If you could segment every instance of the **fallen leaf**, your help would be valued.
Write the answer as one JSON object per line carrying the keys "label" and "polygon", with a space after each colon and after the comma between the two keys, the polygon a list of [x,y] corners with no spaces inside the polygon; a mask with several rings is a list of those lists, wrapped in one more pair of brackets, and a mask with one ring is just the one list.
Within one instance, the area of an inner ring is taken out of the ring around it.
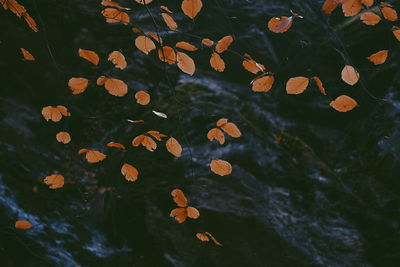
{"label": "fallen leaf", "polygon": [[338,97],[333,101],[330,104],[331,107],[340,112],[345,112],[349,111],[353,109],[358,105],[356,101],[352,98],[348,96],[344,95],[342,95]]}
{"label": "fallen leaf", "polygon": [[386,60],[388,56],[388,50],[381,50],[369,56],[367,59],[373,63],[374,65],[378,65],[383,64]]}
{"label": "fallen leaf", "polygon": [[201,10],[202,8],[202,1],[200,0],[183,0],[181,6],[183,13],[187,16],[192,19],[194,19]]}
{"label": "fallen leaf", "polygon": [[69,133],[67,132],[60,132],[56,134],[56,138],[58,142],[60,142],[64,144],[68,144],[71,140],[71,137]]}
{"label": "fallen leaf", "polygon": [[181,189],[175,189],[171,191],[171,196],[173,197],[173,201],[180,207],[185,207],[189,204],[188,203],[187,199]]}
{"label": "fallen leaf", "polygon": [[149,94],[147,92],[143,91],[138,91],[137,93],[136,91],[135,98],[137,103],[141,105],[146,105],[150,103],[151,98]]}
{"label": "fallen leaf", "polygon": [[244,56],[245,58],[242,63],[243,67],[248,71],[254,74],[256,74],[260,72],[265,71],[265,67],[262,64],[258,63],[252,59],[250,55],[246,54]]}
{"label": "fallen leaf", "polygon": [[120,22],[124,24],[124,25],[128,25],[130,21],[130,18],[128,14],[118,9],[112,8],[106,8],[100,13],[106,18],[106,22],[109,23],[116,23]]}
{"label": "fallen leaf", "polygon": [[345,16],[352,16],[356,15],[360,12],[362,7],[361,2],[361,0],[342,0],[342,9]]}
{"label": "fallen leaf", "polygon": [[233,37],[229,35],[230,36],[226,36],[219,40],[215,48],[215,50],[217,53],[221,53],[227,50],[232,43],[233,41]]}
{"label": "fallen leaf", "polygon": [[208,236],[205,234],[201,233],[197,233],[196,236],[200,241],[204,242],[208,242],[210,240]]}
{"label": "fallen leaf", "polygon": [[89,163],[96,163],[102,161],[106,158],[106,155],[96,150],[82,149],[81,148],[78,152],[78,154],[86,154],[86,159],[88,162]]}
{"label": "fallen leaf", "polygon": [[166,145],[166,147],[168,151],[169,152],[176,157],[181,157],[182,149],[181,145],[180,144],[175,138],[171,137],[167,140]]}
{"label": "fallen leaf", "polygon": [[232,137],[237,138],[241,136],[242,134],[241,132],[235,124],[231,122],[221,123],[224,119],[220,119],[219,121],[220,123],[217,122],[218,127],[219,127],[225,132]]}
{"label": "fallen leaf", "polygon": [[173,12],[166,6],[161,5],[160,8],[161,9],[171,14],[173,14]]}
{"label": "fallen leaf", "polygon": [[201,43],[204,45],[208,46],[212,46],[214,43],[215,42],[210,39],[206,38],[203,38]]}
{"label": "fallen leaf", "polygon": [[85,59],[93,64],[97,66],[99,62],[99,57],[96,52],[89,50],[87,50],[79,48],[78,52],[80,57],[84,58]]}
{"label": "fallen leaf", "polygon": [[120,143],[114,142],[110,142],[106,145],[109,147],[113,147],[122,149],[126,149],[124,145]]}
{"label": "fallen leaf", "polygon": [[306,89],[309,83],[309,79],[305,77],[303,77],[299,76],[301,77],[297,77],[291,78],[289,79],[286,85],[286,90],[288,94],[299,94],[303,93]]}
{"label": "fallen leaf", "polygon": [[139,135],[132,140],[132,146],[136,147],[140,145],[144,146],[148,151],[153,152],[156,150],[157,146],[156,142],[150,137],[149,137],[145,135]]}
{"label": "fallen leaf", "polygon": [[187,212],[187,216],[190,218],[195,219],[199,218],[200,214],[198,210],[195,208],[190,206],[186,208]]}
{"label": "fallen leaf", "polygon": [[361,0],[362,4],[369,7],[373,5],[374,1],[375,0]]}
{"label": "fallen leaf", "polygon": [[152,2],[154,0],[134,0],[138,3],[144,5],[146,5]]}
{"label": "fallen leaf", "polygon": [[340,0],[326,0],[323,5],[322,7],[322,11],[326,14],[330,14],[335,10],[338,5]]}
{"label": "fallen leaf", "polygon": [[133,166],[129,164],[125,163],[124,163],[121,169],[121,173],[124,175],[126,180],[129,181],[133,182],[137,180],[138,178],[138,174],[139,174],[137,169]]}
{"label": "fallen leaf", "polygon": [[292,25],[293,17],[282,16],[280,17],[274,17],[269,20],[268,25],[268,29],[273,32],[276,33],[283,33],[290,29]]}
{"label": "fallen leaf", "polygon": [[128,86],[121,80],[113,78],[106,78],[105,81],[104,85],[106,90],[112,95],[117,96],[123,96],[127,94],[128,92]]}
{"label": "fallen leaf", "polygon": [[359,74],[352,66],[348,65],[346,65],[343,69],[341,74],[342,80],[348,84],[353,86],[354,85],[358,82],[359,78]]}
{"label": "fallen leaf", "polygon": [[382,14],[385,19],[390,21],[394,21],[398,20],[398,16],[396,10],[392,8],[393,7],[389,4],[384,2],[381,2],[381,9],[380,9]]}
{"label": "fallen leaf", "polygon": [[195,46],[187,42],[182,41],[177,43],[176,43],[175,47],[178,48],[183,49],[189,51],[194,51],[199,50]]}
{"label": "fallen leaf", "polygon": [[219,72],[223,72],[225,69],[225,63],[221,57],[218,53],[213,52],[210,59],[210,64],[212,68]]}
{"label": "fallen leaf", "polygon": [[360,18],[364,24],[368,25],[373,26],[377,24],[381,21],[381,18],[379,16],[372,12],[366,12],[362,14]]}
{"label": "fallen leaf", "polygon": [[210,164],[211,171],[218,175],[223,176],[228,175],[232,173],[232,167],[230,163],[226,161],[222,160],[212,160]]}
{"label": "fallen leaf", "polygon": [[165,119],[167,118],[167,115],[165,113],[159,112],[153,110],[152,112],[157,116]]}
{"label": "fallen leaf", "polygon": [[223,133],[220,129],[216,128],[212,128],[207,134],[207,138],[212,142],[215,138],[220,144],[224,144],[225,142],[225,137]]}
{"label": "fallen leaf", "polygon": [[64,176],[60,174],[54,174],[49,176],[48,176],[44,179],[44,183],[48,185],[50,189],[55,189],[62,188],[64,185]]}
{"label": "fallen leaf", "polygon": [[16,221],[15,226],[15,228],[20,229],[25,229],[23,230],[30,229],[32,227],[31,223],[28,221]]}
{"label": "fallen leaf", "polygon": [[113,51],[113,52],[109,54],[108,60],[112,62],[115,66],[117,68],[121,69],[121,70],[126,68],[127,64],[127,63],[124,56],[121,52],[117,51]]}
{"label": "fallen leaf", "polygon": [[324,87],[322,82],[319,77],[315,76],[314,75],[313,79],[315,82],[320,91],[323,95],[326,95],[326,91]]}
{"label": "fallen leaf", "polygon": [[46,121],[52,120],[53,122],[57,122],[61,120],[62,118],[62,116],[69,116],[71,115],[67,109],[63,106],[59,106],[61,105],[55,107],[51,106],[47,106],[42,108],[42,112],[41,112]]}
{"label": "fallen leaf", "polygon": [[275,80],[273,76],[267,75],[262,75],[258,77],[257,77],[251,82],[252,86],[252,90],[255,92],[267,92],[272,88],[274,81]]}
{"label": "fallen leaf", "polygon": [[85,78],[70,78],[68,82],[68,84],[69,88],[74,95],[83,93],[86,89],[89,83],[89,80]]}
{"label": "fallen leaf", "polygon": [[162,48],[158,50],[158,53],[160,60],[169,64],[175,64],[176,60],[176,54],[173,48],[169,46],[163,46]]}
{"label": "fallen leaf", "polygon": [[161,13],[161,15],[164,21],[170,30],[175,31],[178,27],[177,23],[175,21],[169,14],[165,13]]}
{"label": "fallen leaf", "polygon": [[149,37],[142,35],[140,36],[138,36],[135,40],[135,46],[141,51],[147,55],[153,50],[156,48],[156,47],[153,41]]}
{"label": "fallen leaf", "polygon": [[163,140],[161,139],[168,136],[164,134],[163,134],[158,131],[151,130],[146,133],[148,134],[155,138],[156,140],[161,141]]}
{"label": "fallen leaf", "polygon": [[195,64],[192,58],[186,54],[182,52],[177,52],[176,57],[177,61],[177,65],[183,72],[188,74],[192,76],[194,74],[195,70]]}
{"label": "fallen leaf", "polygon": [[33,55],[27,50],[24,48],[20,48],[21,51],[23,56],[24,60],[30,61],[34,61],[35,59]]}
{"label": "fallen leaf", "polygon": [[393,26],[391,29],[395,37],[399,42],[400,40],[400,27],[398,26]]}

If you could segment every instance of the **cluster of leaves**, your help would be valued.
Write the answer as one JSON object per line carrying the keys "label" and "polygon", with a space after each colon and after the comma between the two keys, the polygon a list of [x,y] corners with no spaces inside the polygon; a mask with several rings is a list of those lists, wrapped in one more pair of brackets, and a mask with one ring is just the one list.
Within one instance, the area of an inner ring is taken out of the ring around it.
{"label": "cluster of leaves", "polygon": [[34,32],[38,32],[39,30],[37,24],[34,19],[30,16],[25,7],[20,4],[15,0],[0,0],[0,3],[5,10],[9,10],[13,13],[19,18],[23,17],[27,24]]}

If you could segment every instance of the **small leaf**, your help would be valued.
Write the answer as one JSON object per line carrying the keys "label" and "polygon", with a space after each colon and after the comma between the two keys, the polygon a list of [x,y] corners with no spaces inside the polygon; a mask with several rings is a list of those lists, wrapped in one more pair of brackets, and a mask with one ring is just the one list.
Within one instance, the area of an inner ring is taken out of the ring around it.
{"label": "small leaf", "polygon": [[69,133],[67,132],[60,132],[56,134],[56,138],[58,142],[60,142],[64,144],[68,144],[71,140],[71,137]]}
{"label": "small leaf", "polygon": [[182,190],[178,189],[175,189],[171,191],[171,196],[173,197],[173,201],[180,207],[186,207],[188,204],[188,202]]}
{"label": "small leaf", "polygon": [[96,163],[102,161],[106,158],[106,155],[96,150],[82,149],[81,148],[78,152],[78,154],[82,154],[85,153],[86,155],[86,159],[88,163]]}
{"label": "small leaf", "polygon": [[372,12],[366,12],[362,14],[360,18],[364,24],[368,25],[373,26],[377,24],[381,21],[381,18],[379,16]]}
{"label": "small leaf", "polygon": [[87,50],[79,48],[78,52],[80,57],[84,58],[85,59],[93,64],[97,66],[99,62],[99,57],[96,52],[89,50]]}
{"label": "small leaf", "polygon": [[183,13],[187,16],[192,19],[194,19],[201,10],[202,8],[202,1],[200,0],[183,0],[181,6]]}
{"label": "small leaf", "polygon": [[68,82],[69,89],[71,90],[74,95],[83,93],[86,89],[89,83],[89,80],[85,78],[70,78]]}
{"label": "small leaf", "polygon": [[136,102],[141,105],[148,105],[150,102],[151,98],[149,94],[147,92],[143,91],[138,91],[135,95]]}
{"label": "small leaf", "polygon": [[263,74],[263,75],[260,76],[255,78],[251,83],[252,85],[252,90],[255,92],[267,92],[272,88],[274,81],[275,80],[273,76]]}
{"label": "small leaf", "polygon": [[223,72],[225,69],[225,63],[219,54],[213,52],[210,59],[210,64],[212,68],[219,72]]}
{"label": "small leaf", "polygon": [[121,69],[121,70],[126,68],[127,64],[127,63],[124,56],[121,52],[117,51],[113,51],[113,52],[109,54],[108,60],[112,62],[115,66],[117,68]]}
{"label": "small leaf", "polygon": [[35,59],[33,55],[27,50],[24,48],[20,48],[21,51],[23,56],[24,60],[30,61],[34,61]]}
{"label": "small leaf", "polygon": [[212,142],[215,138],[220,144],[224,144],[225,142],[225,137],[223,133],[220,129],[216,128],[212,128],[207,134],[207,138]]}
{"label": "small leaf", "polygon": [[140,36],[138,36],[135,40],[135,46],[141,51],[147,55],[153,50],[157,47],[155,45],[153,41],[153,40],[146,36],[142,35]]}
{"label": "small leaf", "polygon": [[342,95],[338,97],[333,101],[330,104],[331,107],[340,112],[345,112],[349,111],[353,109],[358,105],[356,101],[352,98],[348,96],[344,95]]}
{"label": "small leaf", "polygon": [[164,21],[167,25],[169,29],[172,29],[170,30],[175,31],[178,27],[177,23],[175,21],[171,16],[166,13],[161,13],[161,15]]}
{"label": "small leaf", "polygon": [[221,53],[227,50],[233,41],[233,37],[229,35],[224,37],[220,40],[218,42],[215,48],[215,50],[217,53]]}
{"label": "small leaf", "polygon": [[386,60],[388,56],[388,50],[381,50],[369,56],[367,59],[373,63],[375,65],[379,65],[385,63]]}
{"label": "small leaf", "polygon": [[268,25],[268,29],[273,32],[276,33],[283,33],[290,29],[292,25],[293,17],[282,16],[280,17],[274,17],[269,20]]}
{"label": "small leaf", "polygon": [[315,76],[314,75],[313,79],[315,82],[320,91],[323,95],[326,95],[326,92],[322,82],[319,77]]}
{"label": "small leaf", "polygon": [[133,182],[137,180],[138,178],[138,174],[139,174],[137,169],[133,166],[129,164],[126,163],[122,165],[121,172],[124,175],[126,180],[129,181]]}
{"label": "small leaf", "polygon": [[166,145],[166,147],[168,151],[169,152],[176,157],[181,157],[182,149],[181,145],[179,143],[175,138],[171,137],[167,140]]}
{"label": "small leaf", "polygon": [[212,46],[214,43],[215,42],[210,39],[206,38],[203,38],[201,43],[204,45],[208,46]]}
{"label": "small leaf", "polygon": [[167,117],[168,116],[164,113],[152,110],[154,111],[152,111],[156,116],[166,119]]}
{"label": "small leaf", "polygon": [[309,83],[309,79],[305,77],[303,77],[299,76],[301,77],[297,77],[291,78],[289,79],[286,85],[286,90],[288,94],[299,94],[303,93],[306,89]]}
{"label": "small leaf", "polygon": [[346,65],[343,69],[341,74],[342,80],[348,84],[353,86],[354,85],[359,81],[359,74],[352,66],[348,65]]}
{"label": "small leaf", "polygon": [[122,149],[126,149],[124,145],[120,143],[114,142],[110,142],[106,145],[109,147],[113,147]]}
{"label": "small leaf", "polygon": [[120,22],[124,24],[124,25],[128,25],[130,21],[130,18],[128,14],[127,13],[117,9],[113,8],[106,8],[101,12],[104,17],[106,18],[106,22],[109,23],[116,23]]}
{"label": "small leaf", "polygon": [[232,167],[230,163],[226,161],[222,160],[212,160],[210,164],[211,171],[218,175],[223,176],[228,175],[232,173]]}
{"label": "small leaf", "polygon": [[195,64],[192,58],[186,54],[182,52],[177,52],[177,65],[183,72],[188,74],[192,76],[194,74],[195,70]]}
{"label": "small leaf", "polygon": [[185,42],[181,41],[181,42],[176,43],[175,47],[178,48],[183,49],[189,51],[194,51],[199,50],[195,46],[187,42]]}
{"label": "small leaf", "polygon": [[25,229],[23,230],[30,229],[32,227],[31,223],[29,221],[25,221],[21,220],[22,221],[16,221],[15,226],[15,228],[20,229]]}
{"label": "small leaf", "polygon": [[49,176],[48,176],[44,179],[44,183],[51,186],[48,187],[51,189],[58,189],[63,187],[64,185],[64,176],[60,174],[54,174]]}

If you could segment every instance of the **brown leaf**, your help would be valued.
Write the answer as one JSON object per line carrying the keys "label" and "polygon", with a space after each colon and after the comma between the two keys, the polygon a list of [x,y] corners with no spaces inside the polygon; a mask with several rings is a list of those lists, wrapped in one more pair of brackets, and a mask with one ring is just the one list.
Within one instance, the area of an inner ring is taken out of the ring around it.
{"label": "brown leaf", "polygon": [[356,15],[360,12],[362,7],[361,2],[361,0],[342,0],[342,9],[345,16],[352,16]]}
{"label": "brown leaf", "polygon": [[175,64],[176,60],[176,54],[173,48],[169,46],[163,46],[162,48],[158,50],[158,54],[161,61],[166,62],[169,64]]}
{"label": "brown leaf", "polygon": [[212,128],[207,134],[207,138],[212,142],[215,138],[220,144],[224,144],[225,142],[225,137],[223,133],[220,129],[216,128]]}
{"label": "brown leaf", "polygon": [[228,119],[224,118],[219,119],[216,123],[217,128],[218,127],[222,127],[224,125],[228,122]]}
{"label": "brown leaf", "polygon": [[48,176],[44,179],[44,183],[48,185],[50,189],[55,189],[62,188],[64,185],[64,176],[60,174],[54,174],[49,176]]}
{"label": "brown leaf", "polygon": [[97,66],[99,62],[99,57],[96,52],[89,50],[87,50],[79,48],[78,52],[80,57],[84,58],[85,59],[93,64]]}
{"label": "brown leaf", "polygon": [[215,48],[215,50],[217,53],[221,53],[227,50],[233,41],[233,37],[229,35],[230,36],[226,36],[219,40]]}
{"label": "brown leaf", "polygon": [[175,189],[171,191],[171,196],[173,197],[173,201],[180,207],[186,207],[188,204],[188,202],[182,190],[178,189]]}
{"label": "brown leaf", "polygon": [[106,157],[106,155],[96,150],[82,149],[81,148],[78,152],[78,154],[82,154],[85,153],[86,155],[86,159],[88,162],[89,163],[96,163],[101,161],[105,159]]}
{"label": "brown leaf", "polygon": [[179,143],[175,138],[171,137],[167,140],[166,145],[166,147],[168,151],[169,152],[176,157],[181,157],[182,149],[181,145]]}
{"label": "brown leaf", "polygon": [[282,16],[280,17],[274,17],[269,20],[268,25],[268,29],[273,32],[276,33],[283,33],[290,29],[292,25],[293,17]]}
{"label": "brown leaf", "polygon": [[145,135],[140,135],[136,137],[132,140],[132,145],[136,147],[140,145],[144,146],[148,151],[153,152],[157,148],[157,144],[156,143],[152,138]]}
{"label": "brown leaf", "polygon": [[356,101],[352,98],[348,96],[344,95],[342,95],[338,97],[333,101],[330,104],[331,107],[340,112],[345,112],[349,111],[353,109],[358,105]]}
{"label": "brown leaf", "polygon": [[364,5],[369,7],[373,5],[374,1],[375,0],[361,0],[361,3]]}
{"label": "brown leaf", "polygon": [[27,13],[24,13],[23,16],[25,20],[28,25],[34,32],[38,32],[39,30],[37,26],[37,24],[33,18]]}
{"label": "brown leaf", "polygon": [[156,48],[156,47],[153,41],[149,37],[142,35],[143,36],[138,36],[135,40],[135,44],[138,49],[147,55],[153,50]]}
{"label": "brown leaf", "polygon": [[113,51],[113,52],[109,54],[108,60],[112,62],[115,66],[117,68],[121,69],[121,70],[126,68],[127,64],[127,63],[124,56],[121,52],[117,51]]}
{"label": "brown leaf", "polygon": [[195,46],[187,42],[182,41],[177,43],[176,43],[175,47],[178,48],[183,49],[189,51],[194,51],[199,50]]}
{"label": "brown leaf", "polygon": [[272,88],[274,81],[275,80],[273,76],[267,75],[262,75],[258,77],[257,77],[251,82],[252,86],[252,90],[255,92],[267,92]]}
{"label": "brown leaf", "polygon": [[358,82],[359,78],[359,74],[352,66],[348,65],[346,65],[343,69],[341,74],[342,80],[348,84],[353,86],[354,85]]}
{"label": "brown leaf", "polygon": [[138,178],[138,174],[139,174],[137,169],[133,166],[129,164],[125,163],[124,163],[121,169],[121,173],[124,175],[126,180],[129,181],[133,182],[137,180]]}
{"label": "brown leaf", "polygon": [[377,24],[381,21],[381,18],[379,16],[372,12],[366,12],[362,14],[360,18],[364,24],[373,26]]}
{"label": "brown leaf", "polygon": [[201,10],[202,8],[202,1],[200,0],[183,0],[181,6],[183,13],[187,16],[192,19],[194,19]]}
{"label": "brown leaf", "polygon": [[106,8],[101,12],[104,17],[106,18],[106,22],[109,23],[116,23],[120,22],[124,24],[124,25],[128,25],[130,21],[130,18],[128,14],[127,13],[117,9],[113,8]]}
{"label": "brown leaf", "polygon": [[21,51],[23,56],[24,60],[30,61],[34,61],[35,59],[33,55],[27,50],[24,48],[20,48]]}
{"label": "brown leaf", "polygon": [[122,149],[126,149],[124,145],[120,143],[114,142],[110,142],[106,145],[109,147],[113,147]]}
{"label": "brown leaf", "polygon": [[374,65],[378,65],[383,64],[386,60],[388,56],[388,50],[381,50],[369,56],[367,59],[373,63]]}
{"label": "brown leaf", "polygon": [[222,160],[212,160],[210,164],[211,171],[218,175],[223,176],[228,175],[232,173],[232,167],[230,163],[226,161]]}
{"label": "brown leaf", "polygon": [[165,13],[161,13],[161,15],[164,21],[170,30],[175,31],[178,27],[177,23],[175,21],[169,14]]}
{"label": "brown leaf", "polygon": [[68,82],[69,89],[71,90],[74,95],[83,93],[86,89],[89,83],[89,80],[85,78],[70,78]]}
{"label": "brown leaf", "polygon": [[47,106],[42,108],[42,112],[41,112],[46,121],[52,120],[53,122],[57,122],[61,120],[62,118],[62,116],[70,116],[70,114],[66,108],[62,106],[52,107],[54,106]]}
{"label": "brown leaf", "polygon": [[225,63],[221,57],[218,53],[213,52],[210,59],[210,64],[212,68],[219,72],[223,72],[225,69]]}
{"label": "brown leaf", "polygon": [[173,14],[173,12],[166,6],[161,5],[160,8],[161,9],[171,14]]}
{"label": "brown leaf", "polygon": [[326,95],[326,92],[322,82],[319,77],[315,76],[314,75],[313,79],[315,82],[320,91],[323,95]]}
{"label": "brown leaf", "polygon": [[142,143],[144,139],[145,135],[138,135],[140,136],[136,136],[132,141],[132,146],[137,147],[142,144]]}
{"label": "brown leaf", "polygon": [[143,91],[138,91],[135,95],[136,102],[141,105],[146,105],[150,103],[151,98],[149,94],[147,92]]}
{"label": "brown leaf", "polygon": [[222,244],[217,241],[209,232],[205,232],[205,234],[209,236],[214,243],[219,246],[222,246]]}
{"label": "brown leaf", "polygon": [[25,229],[23,230],[30,229],[32,227],[31,223],[28,221],[24,221],[20,220],[22,221],[16,221],[15,226],[15,228],[20,229]]}
{"label": "brown leaf", "polygon": [[56,138],[58,142],[60,142],[64,144],[68,144],[71,140],[71,137],[69,133],[67,132],[60,132],[56,134]]}
{"label": "brown leaf", "polygon": [[195,64],[192,58],[186,54],[182,52],[177,52],[176,56],[177,60],[177,65],[183,72],[188,74],[192,76],[194,74],[195,70]]}
{"label": "brown leaf", "polygon": [[301,77],[297,77],[291,78],[289,79],[286,85],[286,90],[288,94],[299,94],[303,93],[306,89],[309,83],[309,79],[305,77],[303,77],[299,76]]}

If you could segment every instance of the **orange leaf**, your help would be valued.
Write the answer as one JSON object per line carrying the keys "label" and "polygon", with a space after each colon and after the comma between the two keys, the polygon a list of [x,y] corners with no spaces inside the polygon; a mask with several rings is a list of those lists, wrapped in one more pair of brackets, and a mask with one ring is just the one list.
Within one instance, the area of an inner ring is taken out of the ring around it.
{"label": "orange leaf", "polygon": [[186,207],[188,204],[188,202],[182,190],[178,189],[175,189],[171,191],[171,196],[173,197],[173,201],[180,207]]}
{"label": "orange leaf", "polygon": [[170,217],[174,217],[175,220],[179,223],[183,223],[186,219],[188,215],[187,213],[187,209],[185,208],[176,208],[172,210],[170,214]]}
{"label": "orange leaf", "polygon": [[61,120],[62,116],[70,116],[70,114],[66,108],[62,106],[52,107],[54,106],[47,106],[42,108],[42,112],[41,112],[46,121],[52,120],[53,122],[57,122]]}
{"label": "orange leaf", "polygon": [[282,16],[280,17],[274,17],[269,20],[268,25],[268,29],[273,32],[278,33],[283,33],[290,29],[292,25],[293,17]]}
{"label": "orange leaf", "polygon": [[273,76],[263,74],[263,75],[260,76],[251,81],[252,86],[252,90],[255,92],[267,92],[272,88],[274,81],[275,80]]}
{"label": "orange leaf", "polygon": [[173,31],[175,31],[178,27],[177,23],[174,20],[171,16],[166,13],[161,13],[161,15],[165,23],[167,24],[168,28],[172,30]]}
{"label": "orange leaf", "polygon": [[207,134],[207,138],[212,142],[215,138],[220,144],[224,144],[225,142],[225,137],[223,133],[220,129],[216,128],[212,128]]}
{"label": "orange leaf", "polygon": [[157,140],[160,141],[162,141],[162,138],[167,137],[167,135],[163,134],[158,131],[151,130],[147,132],[149,134]]}
{"label": "orange leaf", "polygon": [[208,46],[212,46],[214,43],[215,42],[210,39],[206,38],[203,38],[201,43],[204,45]]}
{"label": "orange leaf", "polygon": [[137,180],[138,178],[138,174],[139,174],[137,169],[133,166],[129,164],[126,163],[122,165],[121,172],[124,175],[126,180],[129,181],[133,182]]}
{"label": "orange leaf", "polygon": [[21,51],[23,55],[23,58],[28,61],[34,61],[35,59],[33,55],[28,51],[24,48],[20,48]]}
{"label": "orange leaf", "polygon": [[106,78],[105,83],[105,88],[111,95],[118,96],[123,96],[127,94],[128,90],[128,88],[126,84],[121,80],[113,78]]}
{"label": "orange leaf", "polygon": [[400,40],[400,27],[398,26],[393,26],[391,29],[395,37],[399,42]]}
{"label": "orange leaf", "polygon": [[68,144],[71,140],[71,137],[69,133],[67,132],[60,132],[56,134],[56,138],[58,142],[60,142],[64,144]]}
{"label": "orange leaf", "polygon": [[24,13],[23,16],[25,20],[28,25],[34,32],[38,32],[39,30],[35,21],[28,13]]}
{"label": "orange leaf", "polygon": [[161,61],[166,62],[169,64],[175,64],[176,60],[176,56],[175,52],[173,48],[169,46],[163,46],[162,48],[158,50],[158,54]]}
{"label": "orange leaf", "polygon": [[150,103],[151,98],[149,94],[147,92],[143,91],[139,91],[135,94],[136,102],[141,105],[146,105]]}
{"label": "orange leaf", "polygon": [[117,68],[121,69],[121,70],[126,68],[127,64],[127,63],[124,56],[121,52],[117,51],[113,51],[113,52],[109,54],[108,60],[112,62],[115,66]]}
{"label": "orange leaf", "polygon": [[219,119],[216,123],[216,126],[219,127],[223,126],[224,125],[228,122],[228,119],[224,118]]}
{"label": "orange leaf", "polygon": [[89,80],[85,78],[70,78],[68,82],[69,89],[71,90],[74,95],[83,93],[86,89],[89,83]]}
{"label": "orange leaf", "polygon": [[331,107],[340,112],[346,112],[351,110],[357,106],[358,105],[356,101],[352,98],[348,96],[344,95],[342,95],[338,97],[333,101],[330,104]]}
{"label": "orange leaf", "polygon": [[140,135],[136,137],[132,140],[132,145],[136,147],[140,145],[145,146],[148,151],[153,152],[157,147],[157,145],[153,139],[147,136],[143,135]]}
{"label": "orange leaf", "polygon": [[190,206],[186,208],[187,214],[188,217],[194,219],[195,219],[199,218],[200,214],[198,210],[195,208]]}
{"label": "orange leaf", "polygon": [[230,163],[226,161],[222,160],[212,160],[210,164],[211,171],[218,175],[223,176],[228,175],[232,173],[232,167]]}
{"label": "orange leaf", "polygon": [[59,106],[56,106],[56,109],[64,116],[69,116],[71,115],[67,108],[61,105],[57,105]]}
{"label": "orange leaf", "polygon": [[189,51],[196,51],[197,49],[198,48],[193,45],[187,42],[182,41],[177,43],[176,43],[175,47],[178,48],[179,48]]}
{"label": "orange leaf", "polygon": [[196,236],[200,241],[204,242],[208,242],[210,240],[208,236],[205,234],[201,233],[197,233]]}
{"label": "orange leaf", "polygon": [[80,57],[81,57],[92,63],[97,66],[99,62],[99,57],[96,52],[89,50],[87,50],[79,48],[78,52]]}
{"label": "orange leaf", "polygon": [[398,20],[398,16],[396,10],[392,8],[393,7],[389,4],[384,2],[381,2],[381,12],[383,16],[386,20],[393,21],[394,21]]}
{"label": "orange leaf", "polygon": [[217,241],[209,232],[205,232],[205,234],[209,236],[214,243],[219,246],[222,246],[222,244]]}
{"label": "orange leaf", "polygon": [[362,14],[360,18],[364,24],[373,26],[374,25],[378,24],[381,20],[381,18],[379,16],[372,12],[366,12]]}
{"label": "orange leaf", "polygon": [[319,77],[315,76],[313,78],[316,84],[320,91],[323,95],[326,95],[326,92],[322,82]]}
{"label": "orange leaf", "polygon": [[373,5],[374,1],[375,0],[361,0],[362,4],[369,7]]}
{"label": "orange leaf", "polygon": [[219,121],[220,123],[217,122],[217,126],[219,124],[218,128],[219,127],[225,132],[232,137],[237,138],[241,136],[242,134],[238,128],[235,124],[230,122],[222,123],[221,122],[225,119],[220,119]]}
{"label": "orange leaf", "polygon": [[138,49],[147,55],[153,50],[157,47],[155,45],[154,43],[149,37],[145,36],[141,35],[143,36],[138,36],[135,40],[135,44]]}
{"label": "orange leaf", "polygon": [[142,144],[142,143],[144,139],[145,135],[138,135],[140,136],[136,136],[132,141],[132,146],[137,147]]}
{"label": "orange leaf", "polygon": [[78,152],[78,154],[82,154],[85,153],[86,155],[86,159],[88,162],[89,163],[96,163],[101,161],[105,159],[106,157],[106,155],[96,150],[82,149],[81,148]]}
{"label": "orange leaf", "polygon": [[161,37],[160,37],[156,34],[152,32],[147,32],[147,34],[151,36],[154,40],[161,44],[162,44],[162,40]]}
{"label": "orange leaf", "polygon": [[101,12],[104,17],[106,18],[106,22],[109,23],[116,23],[121,22],[125,25],[128,25],[130,21],[130,18],[128,14],[127,13],[114,8],[106,8]]}
{"label": "orange leaf", "polygon": [[101,5],[105,6],[109,6],[117,8],[123,10],[121,9],[130,10],[129,8],[125,8],[121,6],[116,2],[108,0],[102,0]]}
{"label": "orange leaf", "polygon": [[181,145],[179,143],[175,138],[171,137],[167,140],[166,145],[166,147],[168,151],[169,152],[176,157],[181,157],[182,149]]}
{"label": "orange leaf", "polygon": [[250,55],[246,54],[244,55],[245,59],[242,63],[243,67],[248,71],[254,74],[256,74],[260,72],[265,70],[265,67],[261,64],[258,63],[252,59]]}
{"label": "orange leaf", "polygon": [[146,5],[152,2],[154,0],[134,0],[138,3],[144,5]]}
{"label": "orange leaf", "polygon": [[335,10],[339,3],[339,0],[326,0],[323,5],[322,7],[322,11],[326,14],[330,14]]}
{"label": "orange leaf", "polygon": [[225,70],[225,63],[219,54],[213,52],[210,59],[210,63],[211,67],[217,71],[222,72]]}
{"label": "orange leaf", "polygon": [[106,145],[109,147],[114,147],[122,149],[125,149],[125,146],[123,144],[115,142],[110,142]]}
{"label": "orange leaf", "polygon": [[15,226],[15,228],[20,229],[30,229],[32,226],[30,222],[28,221],[16,221]]}
{"label": "orange leaf", "polygon": [[183,0],[181,6],[183,13],[190,18],[193,19],[195,18],[202,8],[202,1],[200,0]]}
{"label": "orange leaf", "polygon": [[160,8],[161,9],[171,14],[174,13],[166,6],[161,5]]}
{"label": "orange leaf", "polygon": [[359,74],[352,66],[348,65],[346,65],[343,69],[341,74],[342,80],[348,84],[353,86],[354,85],[358,82],[359,78]]}
{"label": "orange leaf", "polygon": [[345,16],[352,16],[356,15],[360,12],[362,7],[361,2],[361,0],[342,0],[342,9]]}
{"label": "orange leaf", "polygon": [[185,73],[190,74],[188,75],[193,75],[195,71],[195,64],[192,58],[186,54],[182,52],[177,52],[176,59],[177,57],[177,66]]}
{"label": "orange leaf", "polygon": [[309,79],[305,77],[303,77],[299,76],[301,77],[297,77],[291,78],[289,79],[286,85],[286,90],[288,94],[299,94],[303,93],[306,89],[309,83]]}
{"label": "orange leaf", "polygon": [[55,189],[62,188],[64,185],[64,176],[59,174],[54,174],[49,176],[48,176],[44,179],[44,183],[51,186],[48,187],[51,189]]}
{"label": "orange leaf", "polygon": [[226,36],[219,40],[215,48],[215,50],[217,53],[221,53],[227,50],[233,41],[233,37],[231,36]]}
{"label": "orange leaf", "polygon": [[386,60],[388,56],[388,50],[381,50],[369,56],[367,59],[373,63],[374,65],[378,65],[383,64]]}

